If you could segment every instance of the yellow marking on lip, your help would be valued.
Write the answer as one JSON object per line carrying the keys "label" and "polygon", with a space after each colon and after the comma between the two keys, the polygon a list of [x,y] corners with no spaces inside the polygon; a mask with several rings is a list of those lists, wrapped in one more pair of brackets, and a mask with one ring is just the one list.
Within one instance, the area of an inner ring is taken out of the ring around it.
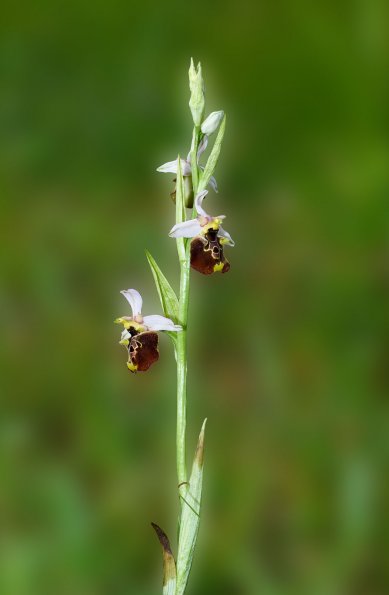
{"label": "yellow marking on lip", "polygon": [[132,319],[129,320],[124,317],[120,317],[120,318],[115,319],[114,323],[119,324],[123,324],[124,328],[128,330],[131,328],[138,332],[142,332],[146,330],[144,325],[140,324]]}
{"label": "yellow marking on lip", "polygon": [[204,234],[205,234],[211,229],[218,231],[220,226],[220,221],[216,219],[212,221],[204,226],[203,225],[202,232]]}
{"label": "yellow marking on lip", "polygon": [[224,263],[222,262],[218,262],[220,263],[215,264],[213,268],[214,272],[218,272],[222,271],[223,267],[224,267]]}
{"label": "yellow marking on lip", "polygon": [[131,363],[132,362],[127,362],[127,368],[132,372],[136,372],[138,367],[138,366]]}

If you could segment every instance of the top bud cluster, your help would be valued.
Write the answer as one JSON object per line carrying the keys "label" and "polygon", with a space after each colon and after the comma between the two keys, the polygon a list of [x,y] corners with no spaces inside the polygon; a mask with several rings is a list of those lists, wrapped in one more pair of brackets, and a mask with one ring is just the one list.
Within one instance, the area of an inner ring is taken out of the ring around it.
{"label": "top bud cluster", "polygon": [[[230,235],[220,224],[226,215],[212,216],[204,210],[202,203],[209,190],[205,189],[209,185],[214,191],[218,192],[217,184],[213,174],[219,155],[225,127],[225,116],[222,110],[213,112],[204,119],[205,106],[204,85],[200,63],[195,67],[192,58],[189,70],[189,85],[191,94],[189,104],[195,128],[191,148],[186,159],[179,159],[167,162],[156,169],[163,173],[174,173],[177,177],[182,174],[183,180],[184,204],[186,208],[193,208],[194,219],[178,221],[169,234],[173,238],[191,238],[190,261],[192,268],[204,274],[211,274],[218,271],[226,272],[230,269],[230,265],[224,255],[224,245],[235,245]],[[218,134],[205,167],[200,164],[200,159],[208,145],[208,137],[218,130]],[[176,189],[172,193],[172,199],[176,199]],[[194,174],[196,174],[197,184],[194,184]]]}

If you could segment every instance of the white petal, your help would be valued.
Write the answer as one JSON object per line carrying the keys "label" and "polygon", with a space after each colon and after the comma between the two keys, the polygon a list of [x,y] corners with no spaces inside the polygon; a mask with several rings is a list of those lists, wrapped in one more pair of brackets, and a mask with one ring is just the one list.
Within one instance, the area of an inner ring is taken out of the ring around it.
{"label": "white petal", "polygon": [[197,155],[197,159],[199,159],[202,153],[206,150],[208,143],[208,136],[205,134],[199,144],[198,149]]}
{"label": "white petal", "polygon": [[121,334],[121,339],[119,342],[119,344],[126,346],[128,346],[130,341],[131,341],[131,335],[127,330],[123,330]]}
{"label": "white petal", "polygon": [[209,217],[209,216],[202,207],[202,203],[204,198],[208,193],[208,190],[204,190],[195,196],[195,206],[197,213],[203,216],[204,217]]}
{"label": "white petal", "polygon": [[130,289],[126,290],[122,290],[120,293],[126,298],[130,305],[132,310],[133,318],[141,314],[142,304],[143,303],[142,298],[138,291],[134,289]]}
{"label": "white petal", "polygon": [[[162,165],[157,168],[157,171],[163,173],[172,173],[177,174],[177,158],[176,160],[169,162],[166,163]],[[182,173],[185,177],[191,174],[191,170],[190,163],[189,163],[185,160],[181,158],[180,160]]]}
{"label": "white petal", "polygon": [[163,331],[161,330],[170,331],[175,331],[177,332],[182,330],[182,327],[179,325],[175,325],[173,321],[167,318],[160,315],[152,315],[144,317],[144,323],[149,330],[156,331]]}
{"label": "white petal", "polygon": [[[214,176],[211,176],[209,182],[209,184],[216,193],[218,193],[218,188],[216,180]],[[200,165],[199,168],[203,171],[204,171],[205,167]]]}
{"label": "white petal", "polygon": [[190,160],[186,161],[186,160],[181,159],[181,163],[182,175],[185,176],[190,176],[191,174],[191,167]]}
{"label": "white petal", "polygon": [[218,193],[218,189],[216,180],[214,176],[211,176],[209,182],[209,184],[216,193]]}
{"label": "white petal", "polygon": [[191,220],[176,224],[169,233],[170,237],[178,238],[179,237],[192,238],[200,234],[202,229],[200,223],[196,218]]}
{"label": "white petal", "polygon": [[218,232],[218,236],[224,238],[228,241],[224,243],[234,247],[235,243],[232,239],[229,233],[220,226]]}
{"label": "white petal", "polygon": [[177,160],[173,160],[175,161],[168,162],[158,167],[156,171],[163,173],[177,173]]}

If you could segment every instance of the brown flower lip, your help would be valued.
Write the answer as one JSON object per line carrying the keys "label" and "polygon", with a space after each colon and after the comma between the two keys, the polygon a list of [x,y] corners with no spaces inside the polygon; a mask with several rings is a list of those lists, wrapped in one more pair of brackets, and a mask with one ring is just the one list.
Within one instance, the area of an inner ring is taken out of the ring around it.
{"label": "brown flower lip", "polygon": [[157,331],[161,331],[178,332],[182,330],[181,326],[176,324],[170,319],[160,315],[154,315],[142,316],[141,312],[143,303],[142,297],[138,291],[134,289],[122,290],[121,292],[131,306],[132,316],[123,316],[115,320],[116,323],[123,324],[124,328],[122,332],[120,343],[127,348],[128,356],[127,367],[131,372],[146,371],[159,359],[158,342],[158,336]]}
{"label": "brown flower lip", "polygon": [[148,331],[140,333],[135,332],[133,335],[131,331],[134,329],[129,330],[132,336],[128,346],[128,359],[127,366],[130,371],[134,373],[138,371],[147,371],[153,363],[159,360],[158,339],[158,335],[156,332]]}
{"label": "brown flower lip", "polygon": [[216,230],[210,229],[203,238],[201,235],[193,239],[191,243],[190,254],[190,259],[191,267],[202,274],[208,275],[218,271],[225,273],[229,271],[230,267],[230,263],[225,257],[223,247],[218,239]]}

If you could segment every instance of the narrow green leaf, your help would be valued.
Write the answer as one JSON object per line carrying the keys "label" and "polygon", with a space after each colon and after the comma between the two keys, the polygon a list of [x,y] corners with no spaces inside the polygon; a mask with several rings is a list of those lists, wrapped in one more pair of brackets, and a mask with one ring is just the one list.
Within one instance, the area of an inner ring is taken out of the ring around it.
{"label": "narrow green leaf", "polygon": [[200,512],[203,472],[204,438],[206,419],[202,426],[193,463],[189,484],[186,488],[180,495],[182,502],[182,510],[179,537],[179,541],[177,561],[177,580],[176,595],[182,595],[184,594],[192,563],[196,541],[198,533],[200,520]]}
{"label": "narrow green leaf", "polygon": [[176,567],[174,557],[171,550],[169,539],[162,529],[156,523],[150,523],[155,531],[163,550],[163,595],[175,595],[176,583]]}
{"label": "narrow green leaf", "polygon": [[150,253],[146,249],[146,256],[152,272],[162,307],[164,314],[175,322],[178,320],[178,299],[173,289]]}
{"label": "narrow green leaf", "polygon": [[208,185],[209,181],[215,170],[218,160],[224,135],[226,122],[226,117],[225,115],[222,121],[214,144],[211,152],[208,159],[204,170],[201,175],[198,190],[200,192],[205,189]]}

